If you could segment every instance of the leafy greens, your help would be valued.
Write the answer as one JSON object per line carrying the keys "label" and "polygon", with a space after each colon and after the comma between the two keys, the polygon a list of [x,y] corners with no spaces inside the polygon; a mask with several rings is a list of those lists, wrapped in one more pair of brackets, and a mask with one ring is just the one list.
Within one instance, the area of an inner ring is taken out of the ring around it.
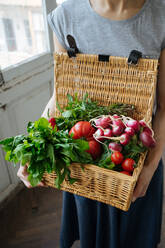
{"label": "leafy greens", "polygon": [[70,173],[69,167],[72,162],[87,163],[91,163],[92,159],[89,153],[84,152],[89,149],[88,141],[80,140],[74,140],[68,133],[68,131],[63,131],[57,132],[57,129],[52,129],[47,119],[42,117],[38,120],[34,122],[29,122],[27,129],[29,135],[19,135],[15,137],[5,139],[0,141],[0,144],[6,152],[6,160],[13,162],[15,164],[19,162],[23,165],[28,164],[28,170],[29,176],[28,178],[32,186],[36,186],[42,179],[44,172],[50,173],[54,171],[56,172],[57,177],[55,182],[57,187],[60,188],[60,184],[62,183],[66,176],[71,183],[75,182],[75,179],[71,178]]}

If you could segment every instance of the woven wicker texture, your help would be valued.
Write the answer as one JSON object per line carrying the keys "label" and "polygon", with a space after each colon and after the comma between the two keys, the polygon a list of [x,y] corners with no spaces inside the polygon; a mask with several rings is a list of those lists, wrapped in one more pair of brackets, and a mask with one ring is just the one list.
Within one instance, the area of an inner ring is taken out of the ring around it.
{"label": "woven wicker texture", "polygon": [[[136,109],[134,113],[133,117],[137,119],[144,119],[148,122],[151,123],[153,105],[155,96],[157,76],[158,60],[144,59],[140,59],[137,65],[127,65],[127,58],[115,57],[110,57],[109,62],[100,62],[97,55],[90,55],[80,54],[70,59],[66,53],[54,53],[54,75],[56,95],[56,99],[62,108],[67,105],[67,93],[71,94],[73,96],[76,92],[80,98],[87,92],[90,99],[97,101],[101,105],[108,105],[114,103],[126,103],[135,105]],[[66,179],[63,183],[61,189],[70,192],[92,199],[100,201],[111,205],[126,211],[128,210],[130,205],[133,191],[139,175],[141,171],[146,154],[142,154],[139,161],[138,166],[131,177],[124,174],[106,169],[101,168],[94,165],[84,165],[84,171],[81,169],[80,164],[72,164],[70,168],[71,170],[71,176],[76,178],[79,180],[71,186]],[[49,174],[45,173],[44,177],[46,184],[55,188],[54,181],[56,177],[55,173]]]}

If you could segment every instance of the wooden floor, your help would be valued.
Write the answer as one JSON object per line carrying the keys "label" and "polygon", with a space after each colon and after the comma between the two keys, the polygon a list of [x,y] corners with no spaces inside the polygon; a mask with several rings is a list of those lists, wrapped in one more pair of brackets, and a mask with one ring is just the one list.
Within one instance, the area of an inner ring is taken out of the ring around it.
{"label": "wooden floor", "polygon": [[[60,225],[61,211],[62,199],[62,195],[60,191],[44,188],[38,188],[34,191],[26,189],[21,191],[8,207],[5,208],[0,214],[0,233],[1,237],[0,247],[5,248],[58,248],[59,238]],[[33,193],[35,193],[37,198],[37,202],[40,207],[37,209],[34,201],[33,200]],[[1,246],[2,242],[4,246]]]}
{"label": "wooden floor", "polygon": [[[62,196],[62,192],[54,189],[42,188],[37,188],[34,190],[30,190],[25,188],[13,199],[7,207],[0,211],[0,247],[3,248],[59,248],[60,219],[61,219]],[[164,209],[163,220],[162,237],[162,241],[159,248],[165,248],[165,196],[164,198]],[[79,242],[74,244],[73,248],[79,248]],[[37,202],[40,207],[37,210],[36,206],[35,197],[37,200]]]}

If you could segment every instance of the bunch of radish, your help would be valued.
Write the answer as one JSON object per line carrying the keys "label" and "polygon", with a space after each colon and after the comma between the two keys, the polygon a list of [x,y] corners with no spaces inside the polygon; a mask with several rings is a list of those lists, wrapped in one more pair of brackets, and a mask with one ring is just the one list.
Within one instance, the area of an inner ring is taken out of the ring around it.
{"label": "bunch of radish", "polygon": [[[138,135],[139,139],[145,147],[149,148],[155,146],[154,132],[144,120],[140,120],[140,121],[121,115],[123,116],[113,115],[114,116],[109,115],[107,116],[102,116],[98,118],[93,119],[89,122],[92,122],[93,126],[97,129],[93,136],[98,141],[103,141],[107,139],[115,141],[119,141],[121,145],[125,146],[125,145],[129,144],[130,141],[132,136],[133,137],[136,133]],[[114,150],[119,151],[122,149],[120,145],[113,142],[109,144],[110,149]]]}
{"label": "bunch of radish", "polygon": [[100,116],[91,120],[91,124],[97,129],[93,135],[93,137],[100,143],[104,145],[106,140],[110,142],[106,142],[106,147],[108,143],[108,148],[111,152],[111,162],[118,166],[120,163],[122,171],[119,172],[129,175],[132,175],[133,171],[136,166],[135,162],[132,158],[123,156],[124,152],[124,147],[130,144],[132,148],[131,140],[136,140],[136,144],[147,149],[151,148],[155,146],[154,132],[144,120],[139,121],[122,115],[121,116],[115,115],[108,115],[104,116]]}

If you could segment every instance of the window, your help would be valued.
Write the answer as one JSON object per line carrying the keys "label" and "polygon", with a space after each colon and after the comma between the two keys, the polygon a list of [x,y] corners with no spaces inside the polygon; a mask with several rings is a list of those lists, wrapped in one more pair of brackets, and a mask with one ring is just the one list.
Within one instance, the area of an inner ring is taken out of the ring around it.
{"label": "window", "polygon": [[31,33],[30,29],[29,20],[24,20],[25,33],[28,45],[31,47],[32,45],[32,40]]}
{"label": "window", "polygon": [[7,18],[3,18],[3,20],[2,18],[4,26],[5,38],[6,42],[8,51],[15,51],[17,49],[16,45],[15,34],[14,32],[12,20]]}
{"label": "window", "polygon": [[10,1],[4,0],[0,0],[0,31],[1,29],[0,36],[0,65],[2,69],[14,64],[18,63],[28,58],[39,54],[48,51],[47,44],[46,33],[44,24],[43,11],[42,0],[14,0]]}
{"label": "window", "polygon": [[33,13],[32,16],[33,23],[33,27],[35,32],[35,45],[38,51],[42,51],[44,48],[44,31],[43,20],[43,16],[41,14],[37,13]]}

